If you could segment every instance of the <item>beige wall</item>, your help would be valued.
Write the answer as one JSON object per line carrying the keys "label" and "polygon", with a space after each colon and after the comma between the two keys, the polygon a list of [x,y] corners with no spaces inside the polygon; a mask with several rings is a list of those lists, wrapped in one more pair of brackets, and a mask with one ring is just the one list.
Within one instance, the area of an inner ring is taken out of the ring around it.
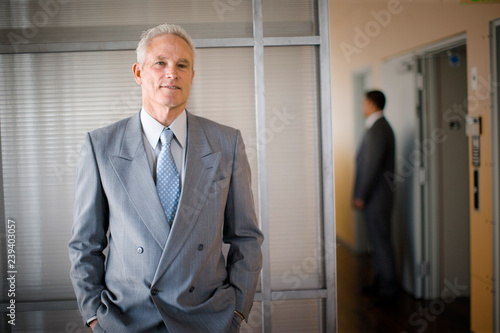
{"label": "beige wall", "polygon": [[[367,66],[371,66],[374,89],[380,82],[379,67],[387,59],[463,33],[467,35],[467,61],[469,77],[469,114],[480,115],[483,121],[483,133],[481,137],[480,193],[481,199],[481,208],[478,213],[471,209],[471,219],[472,325],[476,333],[489,331],[492,315],[484,310],[491,301],[492,260],[491,229],[492,214],[491,189],[491,150],[489,80],[490,76],[490,53],[489,26],[490,21],[500,17],[500,4],[488,4],[461,5],[459,0],[412,0],[357,0],[330,0],[333,120],[335,163],[336,224],[338,238],[350,245],[354,245],[353,213],[350,206],[354,173],[354,113],[361,110],[353,110],[353,88],[352,75],[354,71]],[[470,86],[470,67],[477,67],[479,79],[479,90],[473,91]],[[374,30],[368,31],[368,38],[362,39],[358,30],[365,32],[368,27]],[[379,18],[383,24],[377,22],[372,13],[386,13]],[[483,312],[478,311],[478,303],[482,303]]]}

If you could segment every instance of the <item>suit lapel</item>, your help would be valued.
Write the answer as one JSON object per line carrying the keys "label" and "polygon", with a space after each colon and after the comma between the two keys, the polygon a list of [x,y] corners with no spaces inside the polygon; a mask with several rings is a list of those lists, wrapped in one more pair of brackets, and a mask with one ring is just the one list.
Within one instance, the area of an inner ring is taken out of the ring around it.
{"label": "suit lapel", "polygon": [[137,212],[145,225],[160,247],[163,249],[167,241],[170,229],[158,196],[156,188],[150,169],[143,141],[142,129],[139,114],[129,119],[124,133],[120,150],[117,156],[110,156],[110,161],[125,190]]}
{"label": "suit lapel", "polygon": [[180,199],[179,206],[167,243],[154,278],[153,283],[157,281],[168,268],[183,246],[195,225],[201,209],[204,205],[209,193],[210,186],[212,185],[214,176],[219,164],[221,156],[221,152],[212,152],[209,142],[197,117],[187,113],[188,129],[185,180]]}

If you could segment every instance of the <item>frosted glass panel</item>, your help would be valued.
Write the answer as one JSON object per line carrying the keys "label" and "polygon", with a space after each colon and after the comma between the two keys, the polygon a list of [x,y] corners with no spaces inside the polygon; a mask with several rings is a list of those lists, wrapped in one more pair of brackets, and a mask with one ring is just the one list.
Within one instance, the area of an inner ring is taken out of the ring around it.
{"label": "frosted glass panel", "polygon": [[322,264],[318,259],[321,255],[321,191],[321,168],[319,118],[317,48],[308,46],[265,48],[266,121],[267,126],[265,139],[267,143],[268,155],[268,181],[270,241],[271,285],[272,290],[291,290],[321,288],[323,284]]}
{"label": "frosted glass panel", "polygon": [[311,36],[318,35],[317,6],[317,0],[263,0],[263,17],[264,37],[281,37],[304,36]]}
{"label": "frosted glass panel", "polygon": [[280,300],[271,302],[270,313],[262,313],[261,302],[255,302],[248,318],[248,323],[242,322],[240,333],[262,333],[262,317],[271,318],[272,331],[276,333],[286,333],[295,332],[299,333],[312,332],[320,332],[320,324],[322,316],[322,312],[324,300],[320,299],[308,299],[304,300]]}
{"label": "frosted glass panel", "polygon": [[[0,55],[0,114],[3,187],[5,203],[5,217],[16,221],[16,260],[18,273],[16,281],[16,301],[44,301],[75,299],[69,277],[69,263],[67,247],[71,232],[76,168],[79,158],[79,151],[85,132],[107,125],[138,112],[142,104],[140,87],[135,83],[130,66],[135,60],[135,53],[131,51],[104,51],[100,52]],[[253,88],[253,54],[252,48],[201,49],[196,66],[196,73],[189,107],[194,113],[241,129],[249,151],[256,145]],[[257,181],[255,153],[251,161],[255,195]],[[4,293],[0,301],[6,301]]]}
{"label": "frosted glass panel", "polygon": [[321,311],[323,300],[309,299],[304,300],[276,301],[272,303],[273,314],[272,315],[272,331],[275,332],[297,333],[312,332],[320,332],[322,313]]}
{"label": "frosted glass panel", "polygon": [[[255,199],[258,192],[257,153],[257,144],[255,110],[253,48],[214,48],[212,49],[199,49],[195,67],[195,76],[187,107],[193,113],[235,128],[240,130],[245,143],[248,157],[252,172],[252,186]],[[257,201],[255,200],[257,210]]]}
{"label": "frosted glass panel", "polygon": [[[3,8],[0,12],[0,43],[9,43],[14,39],[16,44],[21,39],[27,40],[31,43],[42,42],[122,41],[134,41],[139,39],[141,32],[158,24],[167,22],[181,25],[195,38],[225,38],[252,37],[252,1],[246,1],[166,0],[112,0],[108,1],[94,0],[68,0],[48,1],[30,0],[28,1],[10,1],[1,5]],[[18,38],[11,34],[9,39],[9,33],[17,34]]]}
{"label": "frosted glass panel", "polygon": [[0,56],[0,70],[3,74],[0,83],[0,110],[3,186],[5,205],[5,215],[16,222],[16,261],[18,274],[16,280],[16,301],[40,301],[73,299],[74,295],[69,278],[69,263],[67,245],[70,237],[74,196],[74,188],[80,146],[86,131],[103,126],[137,112],[141,108],[140,88],[134,81],[131,71],[131,64],[134,60],[134,51],[121,52],[100,52],[4,55]]}
{"label": "frosted glass panel", "polygon": [[248,317],[248,322],[242,322],[240,333],[262,333],[262,317],[263,319],[262,310],[262,303],[260,302],[254,302],[253,306],[250,313]]}

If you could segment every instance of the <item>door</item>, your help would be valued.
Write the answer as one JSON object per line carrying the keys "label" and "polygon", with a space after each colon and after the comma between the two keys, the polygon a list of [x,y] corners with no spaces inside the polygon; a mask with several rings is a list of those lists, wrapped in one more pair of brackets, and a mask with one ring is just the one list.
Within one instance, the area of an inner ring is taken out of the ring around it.
{"label": "door", "polygon": [[[419,52],[388,59],[381,67],[381,88],[387,96],[386,116],[394,130],[396,142],[396,173],[393,185],[396,196],[393,218],[393,237],[398,267],[404,289],[416,297],[438,298],[447,281],[453,283],[457,278],[460,285],[470,285],[469,249],[469,197],[468,142],[465,133],[465,117],[467,113],[467,77],[465,40],[458,38],[428,47]],[[468,287],[461,295],[466,297],[470,291]]]}
{"label": "door", "polygon": [[[466,46],[462,41],[457,45],[449,46],[444,49],[426,53],[421,59],[423,66],[423,103],[424,107],[422,120],[423,134],[421,142],[421,151],[424,159],[425,173],[424,225],[425,255],[429,277],[425,293],[429,297],[436,298],[449,282],[470,286],[469,247],[469,170],[468,139],[465,132],[465,118],[467,114],[467,77]],[[469,288],[461,291],[461,296],[468,296],[470,292]]]}

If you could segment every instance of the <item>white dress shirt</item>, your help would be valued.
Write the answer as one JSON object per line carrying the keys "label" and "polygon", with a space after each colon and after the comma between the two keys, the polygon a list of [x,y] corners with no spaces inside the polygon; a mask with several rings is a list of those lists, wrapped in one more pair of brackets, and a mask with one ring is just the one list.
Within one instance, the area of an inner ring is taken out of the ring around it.
{"label": "white dress shirt", "polygon": [[[155,119],[142,107],[140,114],[141,124],[142,124],[144,144],[146,151],[150,168],[154,179],[156,182],[156,168],[158,157],[161,151],[161,142],[160,137],[162,132],[165,127]],[[187,135],[187,117],[185,109],[174,121],[168,128],[174,133],[174,138],[171,143],[171,150],[181,181],[181,189],[184,182],[184,176]]]}
{"label": "white dress shirt", "polygon": [[371,128],[376,121],[384,116],[382,111],[376,111],[368,117],[367,118],[365,124],[365,129],[368,130]]}

